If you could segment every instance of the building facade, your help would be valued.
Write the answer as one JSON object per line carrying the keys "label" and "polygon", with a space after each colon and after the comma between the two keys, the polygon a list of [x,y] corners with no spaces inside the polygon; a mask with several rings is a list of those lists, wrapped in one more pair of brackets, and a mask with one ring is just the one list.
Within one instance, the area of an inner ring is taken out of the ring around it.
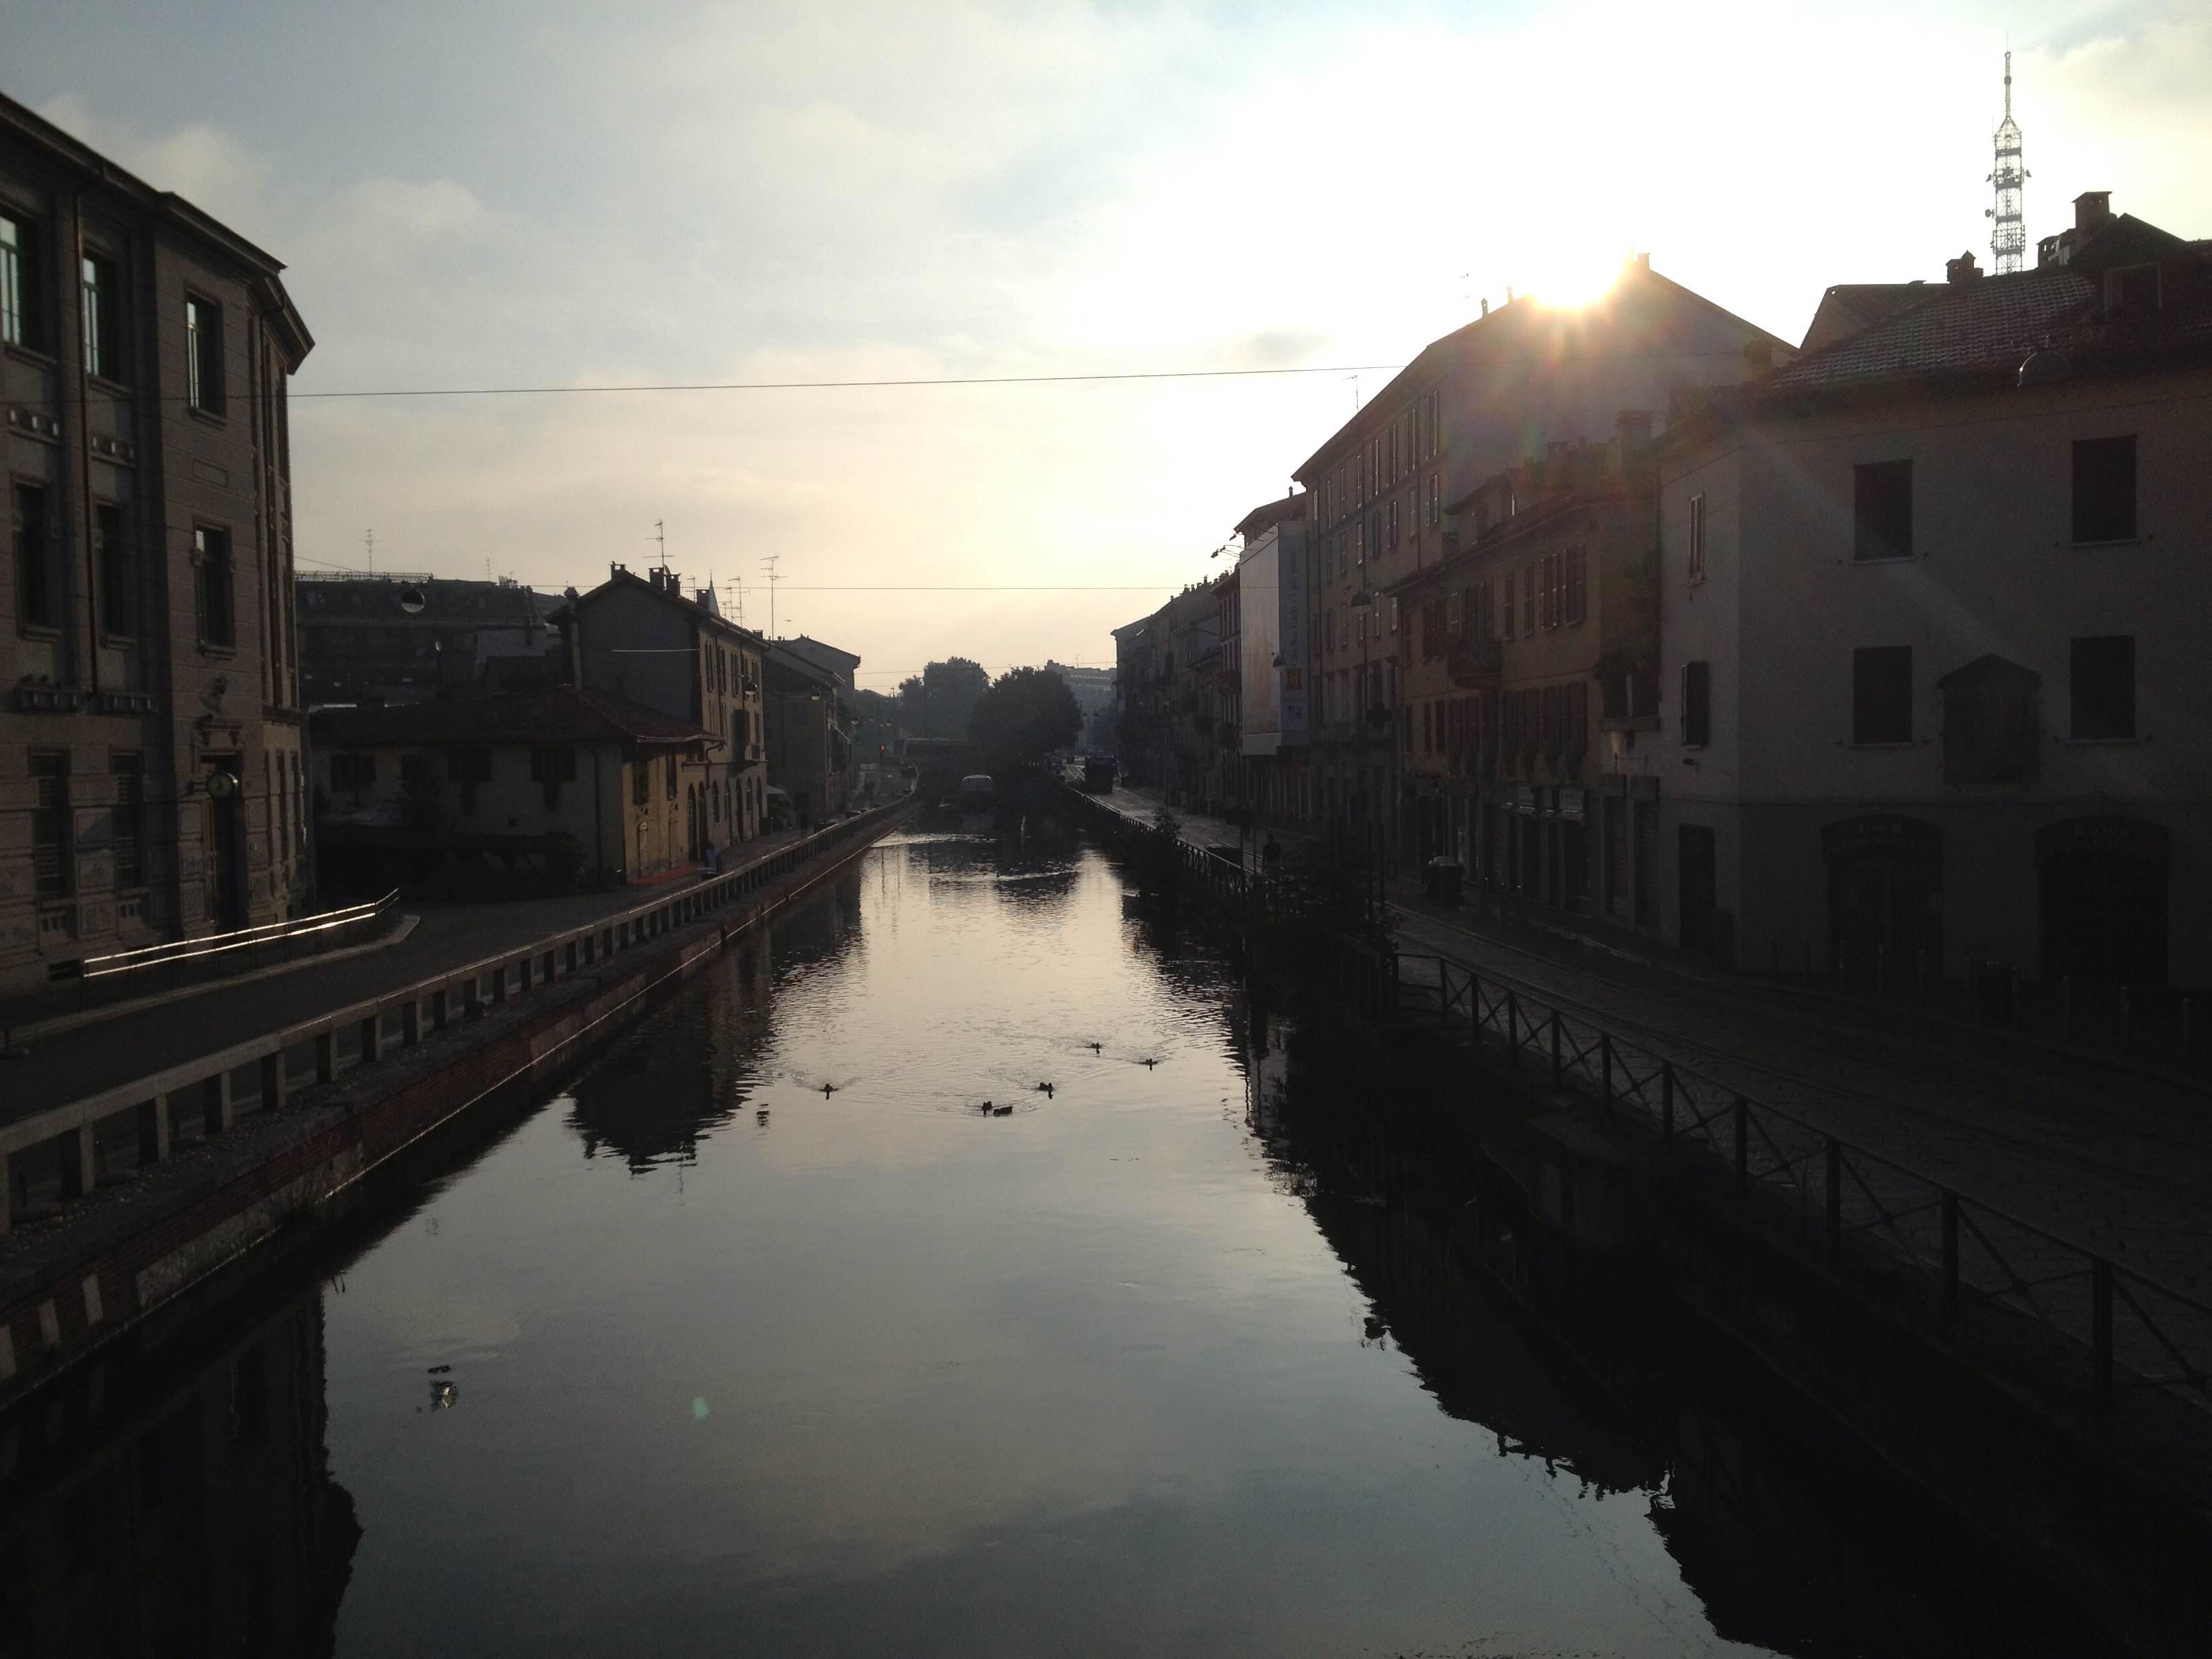
{"label": "building facade", "polygon": [[1655,491],[1648,414],[1622,411],[1614,438],[1527,462],[1498,474],[1449,507],[1460,537],[1445,558],[1391,590],[1407,611],[1413,658],[1405,675],[1401,743],[1405,757],[1403,809],[1416,858],[1455,857],[1486,889],[1582,915],[1635,922],[1638,837],[1654,833],[1645,785],[1631,786],[1623,763],[1657,720],[1658,635]]}
{"label": "building facade", "polygon": [[853,738],[856,721],[843,700],[842,682],[811,653],[802,656],[787,649],[787,641],[775,641],[765,654],[764,678],[769,782],[787,804],[797,828],[817,828],[847,808],[856,781]]}
{"label": "building facade", "polygon": [[538,594],[513,580],[464,580],[410,574],[308,573],[301,575],[295,592],[302,694],[309,705],[405,703],[428,700],[445,688],[470,684],[487,677],[512,678],[523,660],[549,672],[559,666],[558,637],[544,619]]}
{"label": "building facade", "polygon": [[641,577],[617,563],[607,581],[584,596],[573,596],[552,616],[568,643],[572,684],[587,690],[606,693],[711,733],[712,742],[684,763],[681,788],[688,858],[697,864],[763,834],[769,780],[763,697],[765,639],[722,617],[713,590],[702,587],[687,598],[678,573],[658,567]]}
{"label": "building facade", "polygon": [[1413,651],[1402,608],[1386,590],[1443,559],[1455,534],[1444,508],[1509,465],[1609,437],[1620,410],[1655,410],[1663,418],[1685,392],[1735,382],[1794,349],[1656,272],[1641,259],[1626,265],[1609,293],[1589,306],[1567,311],[1520,299],[1430,344],[1295,471],[1309,504],[1310,628],[1314,677],[1311,808],[1317,819],[1376,823],[1398,855],[1411,857],[1418,842],[1396,782],[1407,736],[1401,684]]}
{"label": "building facade", "polygon": [[2110,210],[2102,194],[2081,198],[2075,230],[2045,242],[2045,264],[2016,275],[1983,276],[1966,260],[1918,301],[1720,403],[1663,446],[1660,484],[1662,682],[1677,701],[1640,757],[1660,792],[1664,931],[1684,945],[1749,969],[1824,971],[1894,988],[2001,960],[2027,976],[2141,987],[2212,983],[2212,941],[2201,925],[2212,896],[2212,679],[2203,672],[2203,619],[2212,609],[2212,273],[2203,247]]}
{"label": "building facade", "polygon": [[322,859],[334,884],[343,872],[356,892],[441,878],[465,890],[551,890],[646,880],[696,864],[696,785],[720,734],[606,693],[562,686],[533,692],[329,712],[317,716],[313,761]]}
{"label": "building facade", "polygon": [[295,629],[286,386],[313,344],[282,283],[280,262],[184,201],[139,179],[13,101],[0,97],[0,416],[9,511],[9,575],[0,602],[0,991],[32,989],[94,955],[284,918],[307,908],[312,894]]}
{"label": "building facade", "polygon": [[1285,823],[1303,823],[1307,816],[1307,632],[1305,501],[1296,494],[1255,509],[1236,526],[1243,543],[1237,573],[1242,601],[1238,653],[1241,677],[1238,741],[1243,771],[1243,801],[1261,819]]}

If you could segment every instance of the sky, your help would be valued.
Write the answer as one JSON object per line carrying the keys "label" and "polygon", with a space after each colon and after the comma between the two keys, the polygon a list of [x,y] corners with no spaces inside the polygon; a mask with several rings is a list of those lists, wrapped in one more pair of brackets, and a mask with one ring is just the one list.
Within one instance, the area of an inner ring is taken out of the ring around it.
{"label": "sky", "polygon": [[[293,386],[295,520],[304,567],[375,567],[588,588],[615,562],[668,562],[764,627],[775,560],[775,623],[861,653],[861,684],[885,690],[933,658],[1111,663],[1110,630],[1212,570],[1230,532],[1423,344],[1516,290],[1571,294],[1640,249],[1662,273],[1791,340],[1832,283],[1942,278],[1946,258],[1987,251],[1990,154],[2008,42],[2027,162],[2029,240],[2063,227],[2081,190],[2185,236],[2212,235],[2212,11],[2168,3],[1832,5],[1139,3],[695,3],[682,0],[125,5],[102,0],[0,0],[0,89],[269,249],[318,343]],[[1041,385],[349,398],[344,392],[1140,374],[1224,368],[1331,372]]]}

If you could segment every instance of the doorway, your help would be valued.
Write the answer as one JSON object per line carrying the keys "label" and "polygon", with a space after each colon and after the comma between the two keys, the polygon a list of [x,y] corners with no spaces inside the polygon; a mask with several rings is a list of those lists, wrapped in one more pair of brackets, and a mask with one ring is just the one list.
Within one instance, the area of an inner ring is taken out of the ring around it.
{"label": "doorway", "polygon": [[1866,817],[1828,825],[1822,834],[1828,876],[1830,945],[1834,969],[1841,978],[1881,990],[1917,983],[1923,975],[1942,974],[1942,833],[1932,824],[1904,817]]}
{"label": "doorway", "polygon": [[1678,891],[1680,902],[1680,944],[1686,951],[1702,957],[1711,957],[1716,952],[1715,911],[1717,903],[1717,852],[1715,831],[1709,826],[1686,824],[1678,825]]}
{"label": "doorway", "polygon": [[2037,834],[2044,978],[2068,978],[2129,988],[2164,986],[2167,974],[2168,845],[2166,830],[2147,821],[2108,817],[2077,818],[2046,826]]}

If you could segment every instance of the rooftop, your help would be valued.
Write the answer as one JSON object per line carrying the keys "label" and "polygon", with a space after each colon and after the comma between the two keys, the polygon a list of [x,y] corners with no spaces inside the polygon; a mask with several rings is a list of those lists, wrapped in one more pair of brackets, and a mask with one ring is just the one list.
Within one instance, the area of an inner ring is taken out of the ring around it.
{"label": "rooftop", "polygon": [[589,741],[627,741],[651,746],[671,747],[712,737],[685,720],[675,720],[607,693],[558,686],[507,696],[438,700],[404,706],[330,712],[319,718],[318,742],[342,747],[518,744]]}

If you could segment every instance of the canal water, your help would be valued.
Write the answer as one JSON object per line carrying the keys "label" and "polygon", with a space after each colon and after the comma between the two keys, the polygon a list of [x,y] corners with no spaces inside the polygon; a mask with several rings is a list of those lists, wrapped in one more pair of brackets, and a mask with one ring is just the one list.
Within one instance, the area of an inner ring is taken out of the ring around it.
{"label": "canal water", "polygon": [[1050,821],[921,830],[880,843],[830,892],[698,979],[459,1169],[406,1195],[370,1241],[218,1340],[193,1376],[143,1389],[123,1427],[78,1433],[76,1462],[40,1471],[0,1530],[0,1612],[34,1653],[210,1649],[372,1656],[447,1653],[1682,1655],[2025,1651],[2017,1596],[1951,1536],[1844,1495],[1661,1360],[1595,1361],[1556,1337],[1392,1189],[1392,1156],[1317,1129],[1364,1066],[1257,1007],[1215,949],[1137,902],[1112,859]]}

